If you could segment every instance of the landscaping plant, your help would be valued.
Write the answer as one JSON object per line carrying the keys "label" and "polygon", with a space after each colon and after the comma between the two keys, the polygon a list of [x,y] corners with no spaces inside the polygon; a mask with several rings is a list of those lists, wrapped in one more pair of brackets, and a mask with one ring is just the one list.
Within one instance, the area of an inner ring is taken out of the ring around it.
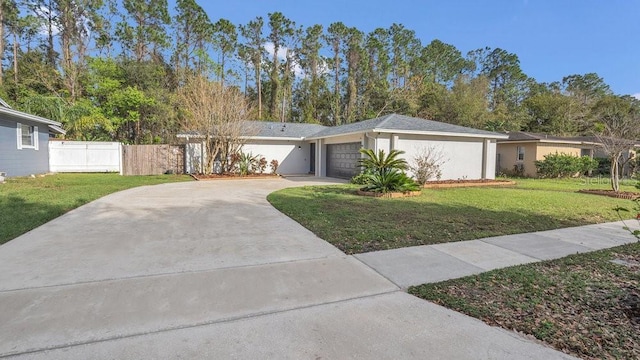
{"label": "landscaping plant", "polygon": [[404,172],[408,167],[407,161],[399,156],[405,153],[399,150],[391,150],[389,154],[385,154],[384,150],[379,150],[377,154],[373,149],[361,149],[360,152],[367,157],[359,161],[363,169],[363,181],[366,185],[360,190],[364,191],[385,193],[392,192],[401,192],[416,191],[420,189],[419,185]]}
{"label": "landscaping plant", "polygon": [[259,161],[259,155],[254,156],[251,152],[247,153],[240,152],[239,157],[238,164],[240,176],[244,176],[254,173],[258,167]]}
{"label": "landscaping plant", "polygon": [[544,155],[544,160],[538,160],[534,162],[539,176],[543,178],[562,178],[575,177],[597,169],[598,167],[598,161],[587,156],[579,157],[562,153],[557,153],[553,154]]}
{"label": "landscaping plant", "polygon": [[276,173],[277,175],[277,170],[279,165],[278,161],[276,159],[272,159],[274,160],[271,160],[270,165],[271,173],[275,175]]}
{"label": "landscaping plant", "polygon": [[421,148],[415,157],[414,156],[413,162],[409,167],[413,173],[417,183],[423,185],[428,181],[432,179],[440,180],[442,174],[441,167],[444,163],[442,152],[438,151],[433,147]]}

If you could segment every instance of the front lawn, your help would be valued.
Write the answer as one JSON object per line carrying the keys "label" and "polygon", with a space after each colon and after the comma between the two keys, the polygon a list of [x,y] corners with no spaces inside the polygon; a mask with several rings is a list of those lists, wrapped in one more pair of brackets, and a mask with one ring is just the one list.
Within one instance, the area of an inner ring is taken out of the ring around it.
{"label": "front lawn", "polygon": [[561,259],[496,270],[469,277],[408,288],[411,294],[480,319],[489,324],[532,335],[557,349],[583,358],[598,359],[640,359],[640,292],[638,288],[640,280],[640,242],[596,252],[574,255]]}
{"label": "front lawn", "polygon": [[[316,186],[284,189],[270,194],[268,198],[272,205],[316,234],[349,254],[405,247],[474,239],[493,236],[537,231],[619,220],[612,209],[618,206],[629,206],[628,201],[600,196],[576,193],[578,189],[595,187],[583,184],[579,179],[569,180],[518,180],[514,187],[479,188],[424,189],[421,196],[411,198],[385,199],[358,196],[353,193],[358,187],[354,185]],[[622,190],[635,190],[632,185]],[[606,183],[599,186],[606,189]]]}
{"label": "front lawn", "polygon": [[122,190],[139,186],[191,180],[188,176],[165,175],[155,176],[121,176],[113,173],[105,174],[60,174],[34,178],[12,178],[0,185],[0,245],[69,211],[108,194]]}

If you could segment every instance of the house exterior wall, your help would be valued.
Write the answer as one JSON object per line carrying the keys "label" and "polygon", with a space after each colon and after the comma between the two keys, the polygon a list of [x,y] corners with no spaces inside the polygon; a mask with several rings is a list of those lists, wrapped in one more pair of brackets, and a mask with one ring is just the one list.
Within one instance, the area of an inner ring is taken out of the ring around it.
{"label": "house exterior wall", "polygon": [[49,157],[50,171],[55,172],[120,172],[122,161],[122,145],[118,142],[101,142],[79,141],[49,141]]}
{"label": "house exterior wall", "polygon": [[[250,152],[254,155],[264,156],[269,164],[273,159],[277,160],[279,164],[277,173],[285,175],[296,174],[308,174],[310,170],[310,145],[308,141],[276,140],[253,140],[243,145],[242,151],[246,153]],[[266,170],[269,171],[269,166]]]}
{"label": "house exterior wall", "polygon": [[[586,145],[573,144],[526,142],[520,143],[509,143],[499,143],[497,147],[500,158],[499,171],[504,172],[513,172],[515,165],[520,164],[524,165],[524,175],[528,177],[537,177],[537,170],[535,164],[535,160],[544,160],[545,155],[554,154],[564,154],[580,157],[582,149],[591,149],[594,147]],[[525,157],[524,161],[517,161],[517,146],[521,146],[525,148]]]}
{"label": "house exterior wall", "polygon": [[[47,125],[20,119],[16,119],[5,117],[0,120],[0,172],[5,172],[8,177],[21,176],[26,176],[32,174],[46,173],[49,172],[49,160],[48,145],[49,137]],[[17,128],[17,123],[38,127],[37,137],[38,145],[37,149],[28,148],[18,149]]]}
{"label": "house exterior wall", "polygon": [[589,147],[582,146],[577,144],[557,144],[543,143],[539,143],[537,147],[536,160],[544,160],[544,156],[551,154],[563,154],[575,156],[581,156],[581,149]]}
{"label": "house exterior wall", "polygon": [[[411,164],[415,156],[419,154],[422,149],[432,149],[441,154],[443,163],[441,167],[442,175],[441,180],[472,179],[481,179],[486,169],[483,172],[483,167],[486,163],[483,157],[484,153],[485,139],[433,136],[421,136],[400,134],[395,141],[391,141],[396,149],[405,151],[405,159]],[[494,178],[495,174],[493,172],[485,174],[486,178]],[[490,154],[493,150],[489,150],[485,154]]]}
{"label": "house exterior wall", "polygon": [[[532,142],[533,143],[497,143],[497,154],[498,167],[497,172],[510,173],[514,173],[514,167],[522,165],[524,170],[523,172],[524,176],[532,177],[536,176],[535,160],[537,159],[537,144]],[[517,147],[524,147],[525,152],[523,161],[518,161],[517,158],[518,152]]]}

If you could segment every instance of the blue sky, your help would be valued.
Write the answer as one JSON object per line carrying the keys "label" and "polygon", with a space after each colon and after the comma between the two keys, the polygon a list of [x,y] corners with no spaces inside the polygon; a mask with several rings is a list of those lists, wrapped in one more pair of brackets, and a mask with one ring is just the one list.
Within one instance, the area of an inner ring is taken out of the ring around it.
{"label": "blue sky", "polygon": [[502,48],[519,56],[522,68],[526,74],[541,82],[560,81],[564,76],[594,72],[601,76],[616,94],[640,94],[640,0],[487,0],[483,1],[427,0],[421,1],[341,0],[308,1],[298,0],[242,0],[210,1],[198,0],[213,22],[224,17],[237,25],[244,24],[258,16],[266,17],[269,12],[279,11],[299,25],[308,26],[315,24],[327,25],[338,20],[367,32],[379,27],[387,28],[394,23],[399,23],[414,31],[424,46],[435,39],[454,45],[465,54],[471,50],[483,47]]}

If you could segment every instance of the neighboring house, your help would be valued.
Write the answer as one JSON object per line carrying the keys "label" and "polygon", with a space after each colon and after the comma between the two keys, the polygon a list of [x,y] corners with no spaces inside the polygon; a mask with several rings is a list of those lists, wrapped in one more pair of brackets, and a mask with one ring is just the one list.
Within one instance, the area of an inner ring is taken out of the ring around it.
{"label": "neighboring house", "polygon": [[499,172],[510,173],[517,173],[529,177],[533,177],[537,176],[537,170],[535,165],[535,161],[540,160],[544,160],[545,155],[554,154],[565,154],[575,156],[588,156],[592,158],[607,158],[606,154],[603,153],[601,145],[597,137],[592,136],[570,137],[562,137],[549,135],[524,132],[507,132],[508,139],[498,139],[496,166]]}
{"label": "neighboring house", "polygon": [[[415,155],[425,148],[442,154],[442,179],[491,179],[495,178],[496,139],[506,139],[507,135],[428,120],[393,114],[382,117],[333,127],[310,124],[252,121],[247,123],[252,130],[252,134],[247,136],[243,151],[264,156],[269,162],[274,158],[280,165],[278,170],[279,174],[308,174],[348,179],[359,172],[358,160],[362,157],[359,150],[365,148],[384,150],[387,154],[392,148],[405,151],[405,159],[411,164]],[[182,134],[183,138],[194,135]]]}
{"label": "neighboring house", "polygon": [[0,172],[4,172],[9,177],[30,175],[49,172],[49,148],[48,144],[50,135],[65,133],[60,123],[37,116],[11,109],[4,102],[0,102]]}

